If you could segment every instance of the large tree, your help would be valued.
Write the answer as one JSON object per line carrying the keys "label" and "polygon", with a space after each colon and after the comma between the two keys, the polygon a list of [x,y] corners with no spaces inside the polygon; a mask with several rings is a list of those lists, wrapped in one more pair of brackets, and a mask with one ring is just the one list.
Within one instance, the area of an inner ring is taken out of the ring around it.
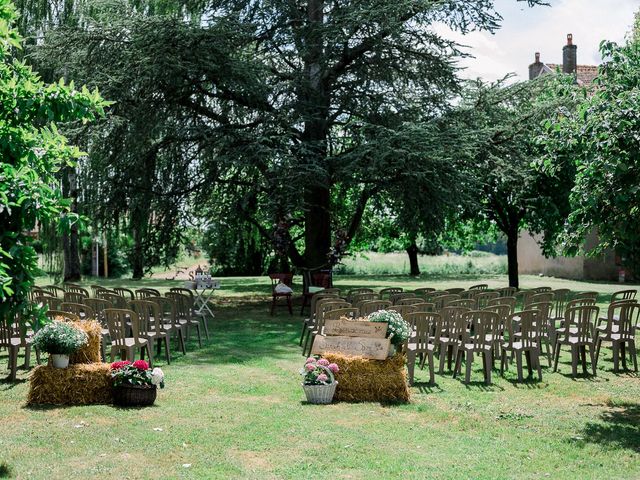
{"label": "large tree", "polygon": [[69,210],[69,202],[64,198],[53,173],[71,164],[82,154],[59,133],[57,125],[81,119],[86,121],[103,114],[105,104],[98,94],[84,89],[80,91],[65,83],[46,84],[26,65],[15,58],[14,54],[21,46],[21,40],[13,25],[16,17],[14,8],[8,0],[0,0],[0,122],[0,263],[0,321],[13,321],[15,313],[25,313],[34,307],[28,301],[28,294],[38,270],[37,258],[29,233],[39,225],[62,223],[68,226],[75,221]]}
{"label": "large tree", "polygon": [[[90,152],[99,152],[104,167],[115,166],[109,184],[121,187],[107,212],[126,212],[139,249],[133,257],[145,258],[144,239],[153,238],[148,229],[164,232],[179,225],[175,213],[181,210],[175,200],[198,190],[198,201],[208,196],[215,202],[218,190],[237,192],[237,210],[267,238],[273,235],[271,228],[242,206],[261,201],[259,212],[271,215],[271,223],[302,230],[302,242],[290,241],[286,250],[295,266],[317,268],[326,265],[334,231],[345,230],[351,238],[358,228],[369,200],[406,184],[408,170],[419,176],[431,176],[433,183],[447,184],[433,158],[422,145],[423,155],[403,155],[400,148],[389,150],[388,144],[400,144],[417,115],[425,122],[439,116],[459,87],[455,59],[461,55],[455,44],[434,33],[433,25],[439,21],[458,31],[495,30],[501,21],[490,1],[372,0],[361,2],[309,0],[305,2],[285,0],[249,2],[228,0],[211,5],[198,22],[186,22],[178,16],[148,16],[148,11],[122,6],[128,14],[84,16],[82,25],[61,28],[47,36],[37,58],[58,72],[65,68],[68,76],[94,82],[120,105],[115,107],[120,122],[90,140]],[[336,213],[335,191],[351,198],[351,211]],[[412,129],[417,138],[428,138],[432,131],[417,124]],[[160,181],[158,171],[175,170]]]}
{"label": "large tree", "polygon": [[473,158],[467,179],[478,192],[475,207],[465,213],[477,229],[484,230],[492,223],[506,236],[507,244],[509,285],[519,287],[517,251],[520,230],[527,228],[531,233],[543,235],[540,242],[545,254],[554,255],[556,238],[569,214],[569,193],[573,183],[574,169],[570,164],[558,169],[552,174],[542,169],[543,150],[538,140],[546,128],[572,112],[580,92],[573,84],[573,78],[559,74],[546,76],[533,81],[507,84],[503,80],[489,85],[479,81],[470,83],[456,116],[465,126],[474,148],[466,150]]}

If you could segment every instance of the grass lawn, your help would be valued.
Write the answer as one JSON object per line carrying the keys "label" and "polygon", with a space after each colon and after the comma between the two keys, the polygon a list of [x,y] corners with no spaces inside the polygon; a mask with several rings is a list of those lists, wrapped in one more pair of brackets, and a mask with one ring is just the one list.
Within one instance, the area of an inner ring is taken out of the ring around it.
{"label": "grass lawn", "polygon": [[[167,388],[160,391],[154,408],[125,410],[109,406],[26,408],[27,374],[21,371],[17,384],[0,383],[0,463],[6,462],[16,478],[166,478],[311,478],[315,479],[426,478],[609,478],[640,478],[640,379],[636,373],[613,374],[610,349],[603,350],[597,377],[570,379],[569,355],[562,357],[559,374],[543,370],[544,382],[515,384],[515,367],[502,379],[496,372],[493,386],[484,386],[479,361],[475,362],[471,385],[466,386],[448,375],[436,377],[437,386],[427,387],[428,372],[419,370],[410,405],[351,404],[343,403],[326,406],[306,405],[297,372],[303,362],[298,345],[301,316],[290,317],[284,308],[274,317],[268,316],[268,278],[223,278],[223,289],[216,294],[216,318],[210,323],[212,338],[202,349],[196,349],[193,338],[185,358],[176,349],[171,366],[161,365],[167,376]],[[486,279],[475,277],[424,279],[344,276],[335,278],[336,286],[346,289],[357,286],[468,286]],[[620,285],[581,283],[548,278],[523,277],[523,287],[542,285],[601,291],[603,299]],[[132,281],[104,281],[108,285],[153,286],[163,289],[181,283],[161,280]],[[491,286],[505,285],[505,276],[488,277]],[[6,352],[0,352],[0,376],[6,368]]]}

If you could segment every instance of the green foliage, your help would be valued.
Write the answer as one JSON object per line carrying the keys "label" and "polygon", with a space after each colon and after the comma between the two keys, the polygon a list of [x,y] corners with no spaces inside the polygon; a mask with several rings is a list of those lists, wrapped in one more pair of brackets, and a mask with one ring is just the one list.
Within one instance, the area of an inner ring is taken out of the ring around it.
{"label": "green foliage", "polygon": [[12,477],[12,470],[10,466],[7,462],[3,461],[1,462],[0,463],[0,478],[8,478]]}
{"label": "green foliage", "polygon": [[28,291],[33,284],[37,268],[37,256],[27,233],[40,224],[58,221],[68,210],[68,203],[62,198],[53,174],[82,155],[78,148],[71,146],[59,132],[56,124],[76,120],[90,120],[103,114],[106,105],[97,92],[83,87],[80,91],[61,80],[55,84],[46,84],[25,64],[13,58],[14,49],[20,48],[21,39],[13,27],[15,12],[13,6],[6,0],[0,0],[0,100],[2,106],[0,116],[0,222],[2,226],[0,233],[0,318],[9,319],[19,312],[25,312],[31,308],[26,301]]}
{"label": "green foliage", "polygon": [[614,248],[623,258],[624,263],[637,271],[640,266],[640,240],[638,236],[640,229],[640,152],[640,44],[631,42],[623,46],[604,41],[601,45],[601,53],[605,61],[600,68],[595,87],[579,106],[577,110],[547,125],[547,131],[542,140],[547,149],[546,170],[552,174],[566,168],[573,168],[577,171],[575,185],[571,192],[571,214],[561,238],[567,253],[574,254],[581,249],[587,235],[597,228],[599,242],[590,253],[597,254],[608,248]]}
{"label": "green foliage", "polygon": [[60,354],[69,355],[77,351],[88,343],[88,337],[86,333],[69,323],[57,321],[54,321],[47,324],[33,335],[33,343],[34,347],[51,354]]}

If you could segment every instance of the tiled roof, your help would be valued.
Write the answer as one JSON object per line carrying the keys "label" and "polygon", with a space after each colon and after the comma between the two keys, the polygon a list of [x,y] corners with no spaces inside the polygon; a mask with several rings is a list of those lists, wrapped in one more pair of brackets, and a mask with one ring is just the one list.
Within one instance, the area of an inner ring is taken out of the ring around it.
{"label": "tiled roof", "polygon": [[[588,85],[592,83],[598,73],[598,66],[590,65],[577,65],[577,78],[578,84],[583,85]],[[562,65],[549,63],[543,65],[546,67],[545,71],[550,72],[562,71]]]}

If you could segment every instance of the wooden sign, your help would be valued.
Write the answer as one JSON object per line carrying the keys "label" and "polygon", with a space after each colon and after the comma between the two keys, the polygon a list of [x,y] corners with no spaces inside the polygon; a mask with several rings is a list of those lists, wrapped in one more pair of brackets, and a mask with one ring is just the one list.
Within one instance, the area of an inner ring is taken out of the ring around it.
{"label": "wooden sign", "polygon": [[373,338],[383,338],[386,336],[387,328],[387,322],[352,321],[345,318],[334,320],[326,320],[325,322],[324,333],[328,336],[368,337]]}
{"label": "wooden sign", "polygon": [[319,335],[315,337],[312,350],[312,354],[339,353],[344,355],[359,356],[369,359],[384,360],[388,357],[390,343],[390,339],[386,338],[372,338],[360,337],[338,336],[321,336]]}

